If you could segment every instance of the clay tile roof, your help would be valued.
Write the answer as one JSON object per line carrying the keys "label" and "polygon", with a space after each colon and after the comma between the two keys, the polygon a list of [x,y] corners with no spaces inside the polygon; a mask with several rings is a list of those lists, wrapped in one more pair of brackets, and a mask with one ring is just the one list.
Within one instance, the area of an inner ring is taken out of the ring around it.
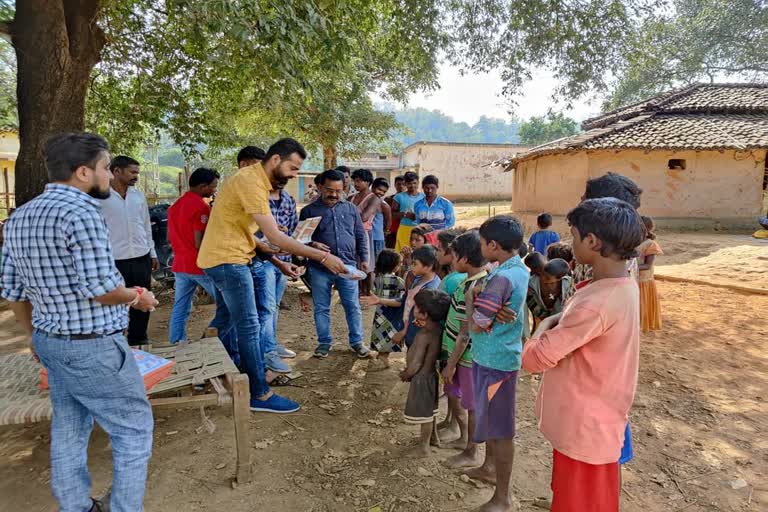
{"label": "clay tile roof", "polygon": [[498,162],[509,170],[518,163],[541,155],[593,149],[653,149],[694,150],[747,149],[768,148],[768,84],[697,84],[680,89],[676,89],[582,122],[584,131],[574,136],[546,143]]}

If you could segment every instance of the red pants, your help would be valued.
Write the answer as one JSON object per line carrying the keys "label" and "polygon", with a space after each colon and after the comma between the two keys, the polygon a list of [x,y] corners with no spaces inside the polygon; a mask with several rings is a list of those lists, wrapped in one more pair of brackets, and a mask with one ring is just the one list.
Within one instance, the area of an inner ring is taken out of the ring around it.
{"label": "red pants", "polygon": [[594,465],[572,459],[554,449],[551,487],[553,494],[552,506],[549,512],[619,512],[619,467],[618,462],[600,465]]}

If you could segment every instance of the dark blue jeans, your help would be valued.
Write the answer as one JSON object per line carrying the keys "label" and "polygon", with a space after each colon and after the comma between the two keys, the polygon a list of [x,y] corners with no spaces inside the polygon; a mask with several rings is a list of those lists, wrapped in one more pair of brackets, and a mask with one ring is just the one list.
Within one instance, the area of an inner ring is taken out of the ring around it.
{"label": "dark blue jeans", "polygon": [[254,295],[253,280],[250,267],[246,265],[230,264],[223,264],[212,268],[204,269],[204,273],[211,278],[216,289],[216,300],[217,310],[215,320],[218,325],[211,325],[218,329],[219,333],[229,333],[233,327],[236,335],[241,370],[249,376],[251,398],[258,398],[268,393],[269,389],[265,376],[265,366],[262,353],[260,336],[261,328]]}

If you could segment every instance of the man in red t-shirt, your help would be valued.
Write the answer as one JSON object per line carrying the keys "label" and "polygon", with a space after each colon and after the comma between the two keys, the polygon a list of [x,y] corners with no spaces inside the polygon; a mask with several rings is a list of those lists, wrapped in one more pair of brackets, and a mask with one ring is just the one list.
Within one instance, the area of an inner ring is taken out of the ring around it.
{"label": "man in red t-shirt", "polygon": [[212,197],[217,188],[219,176],[217,171],[206,168],[198,168],[189,177],[189,190],[168,209],[168,226],[169,240],[175,256],[171,268],[175,275],[175,299],[169,326],[169,341],[173,344],[186,340],[186,323],[191,311],[193,297],[197,286],[201,286],[214,298],[215,290],[210,278],[203,273],[196,263],[211,209],[204,199]]}

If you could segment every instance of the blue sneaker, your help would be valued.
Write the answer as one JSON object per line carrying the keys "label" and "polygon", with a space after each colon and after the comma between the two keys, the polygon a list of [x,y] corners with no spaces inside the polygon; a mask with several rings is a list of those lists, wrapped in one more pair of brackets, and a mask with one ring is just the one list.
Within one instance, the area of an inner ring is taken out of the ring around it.
{"label": "blue sneaker", "polygon": [[318,346],[315,350],[313,356],[313,357],[318,358],[327,358],[329,354],[330,350],[330,347],[322,346]]}
{"label": "blue sneaker", "polygon": [[250,401],[250,410],[254,412],[264,412],[280,414],[287,414],[295,412],[300,409],[300,405],[296,402],[273,393],[269,398],[262,400],[252,398]]}
{"label": "blue sneaker", "polygon": [[285,346],[278,342],[276,346],[277,347],[276,351],[278,356],[285,359],[292,359],[296,357],[296,352],[286,348]]}
{"label": "blue sneaker", "polygon": [[272,352],[265,354],[265,363],[268,368],[278,373],[289,373],[292,371],[291,367],[280,358],[277,352]]}

